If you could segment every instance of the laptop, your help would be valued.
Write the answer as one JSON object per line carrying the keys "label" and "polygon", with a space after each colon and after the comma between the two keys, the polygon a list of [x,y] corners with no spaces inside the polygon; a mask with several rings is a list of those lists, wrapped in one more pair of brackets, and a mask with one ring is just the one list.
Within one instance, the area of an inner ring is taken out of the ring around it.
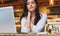
{"label": "laptop", "polygon": [[7,7],[1,7],[0,10],[0,33],[17,33],[16,28],[16,26],[14,16],[13,6],[9,6]]}

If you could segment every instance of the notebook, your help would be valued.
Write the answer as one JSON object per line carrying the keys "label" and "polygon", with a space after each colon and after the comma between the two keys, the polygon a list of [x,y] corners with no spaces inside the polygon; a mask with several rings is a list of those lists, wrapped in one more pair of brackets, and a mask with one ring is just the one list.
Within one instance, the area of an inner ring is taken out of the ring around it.
{"label": "notebook", "polygon": [[0,10],[0,33],[17,33],[16,28],[14,15],[13,6],[10,6],[6,7],[1,7]]}

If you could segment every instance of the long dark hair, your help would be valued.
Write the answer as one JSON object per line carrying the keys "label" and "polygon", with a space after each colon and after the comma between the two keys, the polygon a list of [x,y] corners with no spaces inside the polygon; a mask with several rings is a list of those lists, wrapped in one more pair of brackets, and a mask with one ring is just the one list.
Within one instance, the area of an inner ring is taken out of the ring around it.
{"label": "long dark hair", "polygon": [[[39,11],[39,9],[38,5],[37,0],[34,0],[37,6],[35,10],[35,17],[34,24],[35,26],[40,19],[41,19]],[[23,13],[20,19],[20,23],[21,23],[21,19],[24,17],[27,17],[28,13],[27,4],[27,0],[24,0],[24,2]]]}

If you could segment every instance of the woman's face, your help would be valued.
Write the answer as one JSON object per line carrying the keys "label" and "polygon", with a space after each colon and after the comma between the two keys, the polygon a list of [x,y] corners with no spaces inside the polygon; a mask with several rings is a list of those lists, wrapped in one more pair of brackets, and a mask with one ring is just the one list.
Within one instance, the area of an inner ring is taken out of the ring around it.
{"label": "woman's face", "polygon": [[28,11],[35,11],[36,7],[36,4],[34,0],[27,0],[27,7]]}

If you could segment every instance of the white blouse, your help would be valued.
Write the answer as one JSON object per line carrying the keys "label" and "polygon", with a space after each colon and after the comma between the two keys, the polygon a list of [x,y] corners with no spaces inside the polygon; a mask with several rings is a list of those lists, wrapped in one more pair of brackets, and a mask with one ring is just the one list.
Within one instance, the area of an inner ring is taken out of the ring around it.
{"label": "white blouse", "polygon": [[[34,33],[41,32],[45,25],[47,20],[47,16],[48,15],[44,14],[39,15],[42,17],[41,18],[38,22],[37,25],[34,25],[32,31]],[[21,23],[22,28],[21,26],[21,32],[25,33],[29,33],[30,29],[28,29],[24,26],[26,21],[26,19],[24,18],[22,18]],[[41,15],[42,15],[43,16],[41,16]]]}

